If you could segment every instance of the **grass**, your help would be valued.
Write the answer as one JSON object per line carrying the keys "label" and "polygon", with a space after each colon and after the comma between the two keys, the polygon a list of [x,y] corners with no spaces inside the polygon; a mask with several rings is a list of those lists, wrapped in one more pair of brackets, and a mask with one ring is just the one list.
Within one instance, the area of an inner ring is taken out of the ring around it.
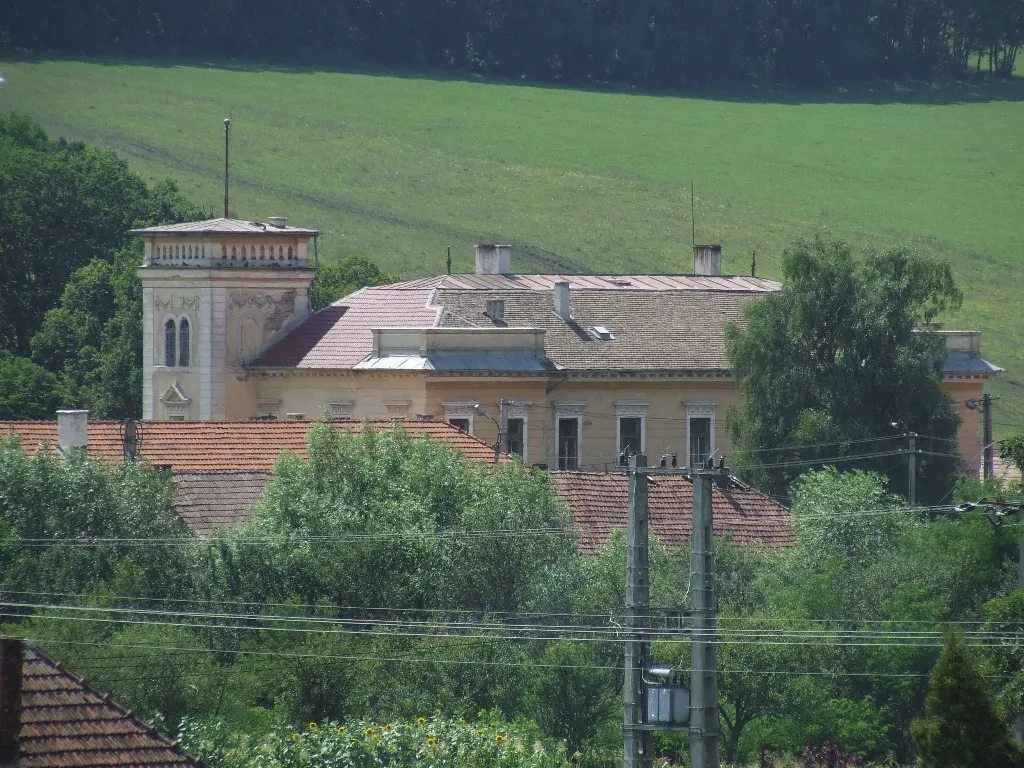
{"label": "grass", "polygon": [[952,261],[966,296],[963,309],[946,324],[984,330],[984,355],[1008,370],[994,381],[996,435],[1024,430],[1024,90],[1020,83],[878,90],[832,94],[646,95],[380,73],[343,73],[156,63],[45,60],[0,62],[7,84],[0,89],[0,107],[27,111],[53,133],[113,148],[148,178],[175,177],[190,198],[217,211],[222,209],[223,119],[229,113],[232,123],[232,214],[252,218],[279,214],[322,230],[321,253],[328,258],[356,252],[370,256],[390,270],[408,276],[442,271],[446,246],[451,245],[456,269],[470,269],[474,241],[511,241],[518,270],[689,271],[690,180],[696,184],[696,239],[724,243],[727,271],[747,274],[756,248],[759,275],[777,276],[782,249],[795,238],[826,231],[863,248],[906,242]]}

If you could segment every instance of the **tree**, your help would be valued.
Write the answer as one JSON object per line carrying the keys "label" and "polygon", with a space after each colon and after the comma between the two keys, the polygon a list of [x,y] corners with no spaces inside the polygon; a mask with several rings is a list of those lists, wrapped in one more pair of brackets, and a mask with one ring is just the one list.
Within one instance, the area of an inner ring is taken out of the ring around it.
{"label": "tree", "polygon": [[27,358],[20,358],[0,349],[0,420],[21,419],[51,419],[58,408],[72,406],[72,396],[59,377],[47,371]]}
{"label": "tree", "polygon": [[926,702],[926,717],[913,721],[912,732],[921,764],[926,768],[985,768],[1022,765],[1022,754],[1013,743],[1009,728],[996,711],[986,686],[961,636],[949,631],[931,677],[931,686]]}
{"label": "tree", "polygon": [[351,255],[334,262],[320,265],[313,283],[311,300],[313,309],[318,310],[323,308],[354,291],[365,286],[381,285],[394,281],[394,278],[383,272],[375,262],[363,256]]}
{"label": "tree", "polygon": [[[745,327],[731,326],[727,329],[727,351],[743,395],[742,410],[729,417],[737,468],[758,487],[771,494],[784,495],[790,482],[810,464],[824,465],[848,455],[888,451],[887,457],[845,465],[887,472],[892,488],[906,489],[905,467],[892,465],[893,438],[874,442],[870,439],[894,435],[893,424],[932,439],[918,442],[929,454],[917,457],[918,496],[923,502],[943,497],[951,485],[958,460],[948,455],[960,421],[951,398],[940,389],[941,364],[945,354],[942,338],[928,329],[940,312],[960,306],[961,296],[948,265],[900,247],[857,259],[845,243],[818,239],[798,242],[783,255],[783,289],[745,307]],[[777,466],[800,461],[799,466]]]}

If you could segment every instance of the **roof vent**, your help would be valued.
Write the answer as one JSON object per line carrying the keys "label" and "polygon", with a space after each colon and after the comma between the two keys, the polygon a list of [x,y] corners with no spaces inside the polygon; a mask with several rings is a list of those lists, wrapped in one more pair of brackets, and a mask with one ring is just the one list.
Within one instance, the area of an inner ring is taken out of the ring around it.
{"label": "roof vent", "polygon": [[505,303],[503,299],[487,299],[485,312],[486,316],[496,323],[500,323],[504,322],[504,313]]}
{"label": "roof vent", "polygon": [[499,244],[477,244],[475,248],[475,272],[479,275],[507,275],[511,273],[511,246]]}
{"label": "roof vent", "polygon": [[267,222],[270,226],[275,228],[282,229],[287,226],[287,217],[276,216],[268,217]]}
{"label": "roof vent", "polygon": [[615,337],[608,329],[602,326],[594,326],[591,330],[592,334],[599,340],[613,340]]}
{"label": "roof vent", "polygon": [[708,245],[693,245],[693,275],[719,276],[722,274],[722,246],[719,244],[712,244]]}
{"label": "roof vent", "polygon": [[299,412],[287,412],[286,415],[286,419],[292,421],[304,421],[306,418],[305,413]]}

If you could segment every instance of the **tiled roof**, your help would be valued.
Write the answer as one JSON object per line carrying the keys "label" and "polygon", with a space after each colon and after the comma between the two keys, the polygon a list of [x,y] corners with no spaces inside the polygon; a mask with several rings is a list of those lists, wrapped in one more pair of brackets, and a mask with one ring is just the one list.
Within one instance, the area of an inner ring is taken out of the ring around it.
{"label": "tiled roof", "polygon": [[[545,353],[561,369],[584,371],[629,370],[728,370],[730,366],[725,351],[725,328],[728,323],[743,324],[743,306],[764,294],[733,291],[722,292],[693,290],[653,291],[651,290],[570,290],[572,321],[563,320],[555,313],[552,291],[517,291],[511,292],[438,290],[436,301],[446,309],[441,324],[446,327],[496,327],[484,312],[488,299],[504,299],[504,324],[511,327],[529,327],[545,329]],[[596,325],[607,329],[614,338],[599,340],[592,331]]]}
{"label": "tiled roof", "polygon": [[552,291],[556,282],[569,282],[571,290],[635,290],[654,291],[677,290],[765,292],[777,291],[782,287],[779,282],[762,278],[738,276],[680,275],[594,275],[578,274],[556,275],[552,274],[532,275],[527,274],[497,275],[453,274],[425,278],[397,283],[389,286],[396,289],[413,289],[432,288],[456,290],[508,291],[521,290]]}
{"label": "tiled roof", "polygon": [[271,472],[178,472],[173,475],[173,501],[175,509],[194,533],[206,536],[228,529],[239,523],[249,521],[252,510],[260,499],[265,485],[272,479]]}
{"label": "tiled roof", "polygon": [[139,236],[203,235],[207,234],[270,235],[301,235],[314,236],[320,233],[316,230],[286,226],[280,227],[260,222],[225,218],[221,217],[209,220],[179,223],[131,230],[132,234]]}
{"label": "tiled roof", "polygon": [[109,699],[109,695],[98,691],[38,650],[25,648],[23,661],[21,731],[19,738],[22,768],[185,768],[202,765]]}
{"label": "tiled roof", "polygon": [[419,328],[435,327],[441,310],[431,304],[433,291],[429,289],[395,290],[386,287],[362,289],[315,314],[252,363],[252,367],[286,367],[335,369],[352,367],[371,354],[373,347],[372,330],[376,328],[398,327]]}
{"label": "tiled roof", "polygon": [[[728,276],[644,275],[614,276],[570,275],[448,275],[360,290],[316,314],[252,363],[252,367],[277,367],[319,369],[350,369],[372,355],[374,328],[496,327],[484,313],[488,298],[505,300],[503,327],[546,329],[545,352],[555,366],[570,370],[728,370],[723,333],[728,322],[743,322],[743,305],[780,287],[772,280]],[[562,320],[554,312],[552,286],[561,279],[570,282],[571,321]],[[595,326],[607,327],[615,339],[599,341],[590,330]]]}
{"label": "tiled roof", "polygon": [[[580,539],[580,551],[585,554],[593,554],[605,545],[614,530],[625,530],[627,523],[628,501],[628,477],[624,474],[573,472],[552,472],[557,493],[571,508]],[[713,488],[712,497],[715,535],[730,533],[736,543],[772,548],[794,546],[796,541],[788,510],[769,498],[733,479],[728,491]],[[648,506],[651,532],[668,548],[682,547],[690,538],[692,530],[692,484],[685,477],[677,475],[667,476],[650,476],[648,487]]]}
{"label": "tiled roof", "polygon": [[[139,422],[142,439],[137,456],[155,465],[168,466],[175,471],[269,471],[278,455],[285,450],[306,456],[306,437],[315,421],[172,422],[168,421]],[[401,423],[411,436],[427,435],[458,449],[470,460],[493,461],[493,447],[444,422],[407,419]],[[37,450],[44,445],[55,446],[57,439],[56,421],[0,421],[0,438],[17,433],[25,450]],[[121,423],[108,421],[96,421],[88,424],[88,450],[91,455],[114,461],[122,460]],[[363,427],[362,422],[335,422],[336,427],[360,434]],[[384,420],[373,422],[378,429],[387,429],[393,422]]]}

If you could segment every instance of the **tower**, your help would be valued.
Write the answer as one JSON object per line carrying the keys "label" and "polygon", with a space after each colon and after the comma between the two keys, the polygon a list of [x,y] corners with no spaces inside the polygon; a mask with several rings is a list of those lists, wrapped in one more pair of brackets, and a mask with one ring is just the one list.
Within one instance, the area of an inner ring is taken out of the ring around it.
{"label": "tower", "polygon": [[145,261],[137,270],[143,289],[143,418],[161,420],[221,420],[251,416],[256,393],[249,391],[243,365],[310,315],[310,291],[315,271],[309,264],[309,239],[318,237],[319,231],[287,226],[286,218],[270,217],[266,223],[224,218],[132,230],[145,244]]}

